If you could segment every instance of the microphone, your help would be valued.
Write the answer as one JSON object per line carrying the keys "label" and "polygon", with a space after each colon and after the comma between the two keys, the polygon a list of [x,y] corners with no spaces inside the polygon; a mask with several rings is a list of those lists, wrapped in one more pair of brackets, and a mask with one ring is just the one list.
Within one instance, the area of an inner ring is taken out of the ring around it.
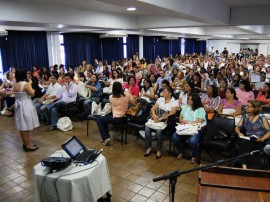
{"label": "microphone", "polygon": [[270,155],[270,144],[269,144],[265,146],[263,150],[266,155]]}

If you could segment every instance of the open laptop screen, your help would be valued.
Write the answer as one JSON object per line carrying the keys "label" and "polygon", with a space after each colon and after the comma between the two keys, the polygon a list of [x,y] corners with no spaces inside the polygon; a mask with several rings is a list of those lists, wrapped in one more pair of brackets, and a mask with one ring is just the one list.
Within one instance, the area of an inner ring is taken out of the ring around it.
{"label": "open laptop screen", "polygon": [[76,158],[84,149],[84,147],[78,139],[74,136],[72,138],[62,145],[62,148],[69,154],[72,159],[76,159]]}

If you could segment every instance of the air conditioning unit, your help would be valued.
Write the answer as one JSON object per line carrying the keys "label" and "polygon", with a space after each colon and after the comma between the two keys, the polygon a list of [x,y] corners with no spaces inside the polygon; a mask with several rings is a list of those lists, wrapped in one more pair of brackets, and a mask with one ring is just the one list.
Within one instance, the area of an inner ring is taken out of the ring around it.
{"label": "air conditioning unit", "polygon": [[178,40],[180,38],[178,37],[169,36],[165,36],[160,39],[165,40]]}
{"label": "air conditioning unit", "polygon": [[2,30],[0,30],[0,37],[3,36],[7,36],[8,35],[8,31]]}
{"label": "air conditioning unit", "polygon": [[125,34],[112,34],[104,33],[106,34],[101,34],[100,33],[99,38],[117,38],[126,37],[129,35]]}

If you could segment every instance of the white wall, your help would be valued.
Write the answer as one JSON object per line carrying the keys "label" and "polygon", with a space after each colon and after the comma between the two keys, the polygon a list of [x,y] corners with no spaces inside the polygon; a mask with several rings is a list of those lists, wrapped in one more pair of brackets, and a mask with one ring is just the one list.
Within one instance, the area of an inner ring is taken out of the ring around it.
{"label": "white wall", "polygon": [[[240,45],[241,46],[244,44],[250,44],[250,48],[257,47],[258,45],[258,50],[259,54],[268,55],[270,54],[270,40],[207,40],[207,46],[208,50],[211,50],[212,45],[213,46],[215,50],[219,50],[219,52],[222,52],[225,46],[229,52],[230,53],[238,53],[240,49]],[[253,44],[255,45],[252,45]]]}

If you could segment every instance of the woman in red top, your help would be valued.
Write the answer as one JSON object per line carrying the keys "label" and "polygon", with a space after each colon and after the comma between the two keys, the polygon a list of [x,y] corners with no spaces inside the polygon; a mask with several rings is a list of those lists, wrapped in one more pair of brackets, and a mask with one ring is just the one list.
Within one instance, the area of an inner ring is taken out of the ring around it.
{"label": "woman in red top", "polygon": [[256,100],[261,101],[259,102],[263,103],[262,107],[268,107],[270,104],[270,83],[265,83],[262,89],[258,94]]}
{"label": "woman in red top", "polygon": [[136,85],[136,80],[134,76],[130,76],[130,78],[129,76],[127,80],[128,82],[128,83],[123,85],[124,90],[129,92],[134,98],[137,98],[139,95],[140,90],[137,84]]}

